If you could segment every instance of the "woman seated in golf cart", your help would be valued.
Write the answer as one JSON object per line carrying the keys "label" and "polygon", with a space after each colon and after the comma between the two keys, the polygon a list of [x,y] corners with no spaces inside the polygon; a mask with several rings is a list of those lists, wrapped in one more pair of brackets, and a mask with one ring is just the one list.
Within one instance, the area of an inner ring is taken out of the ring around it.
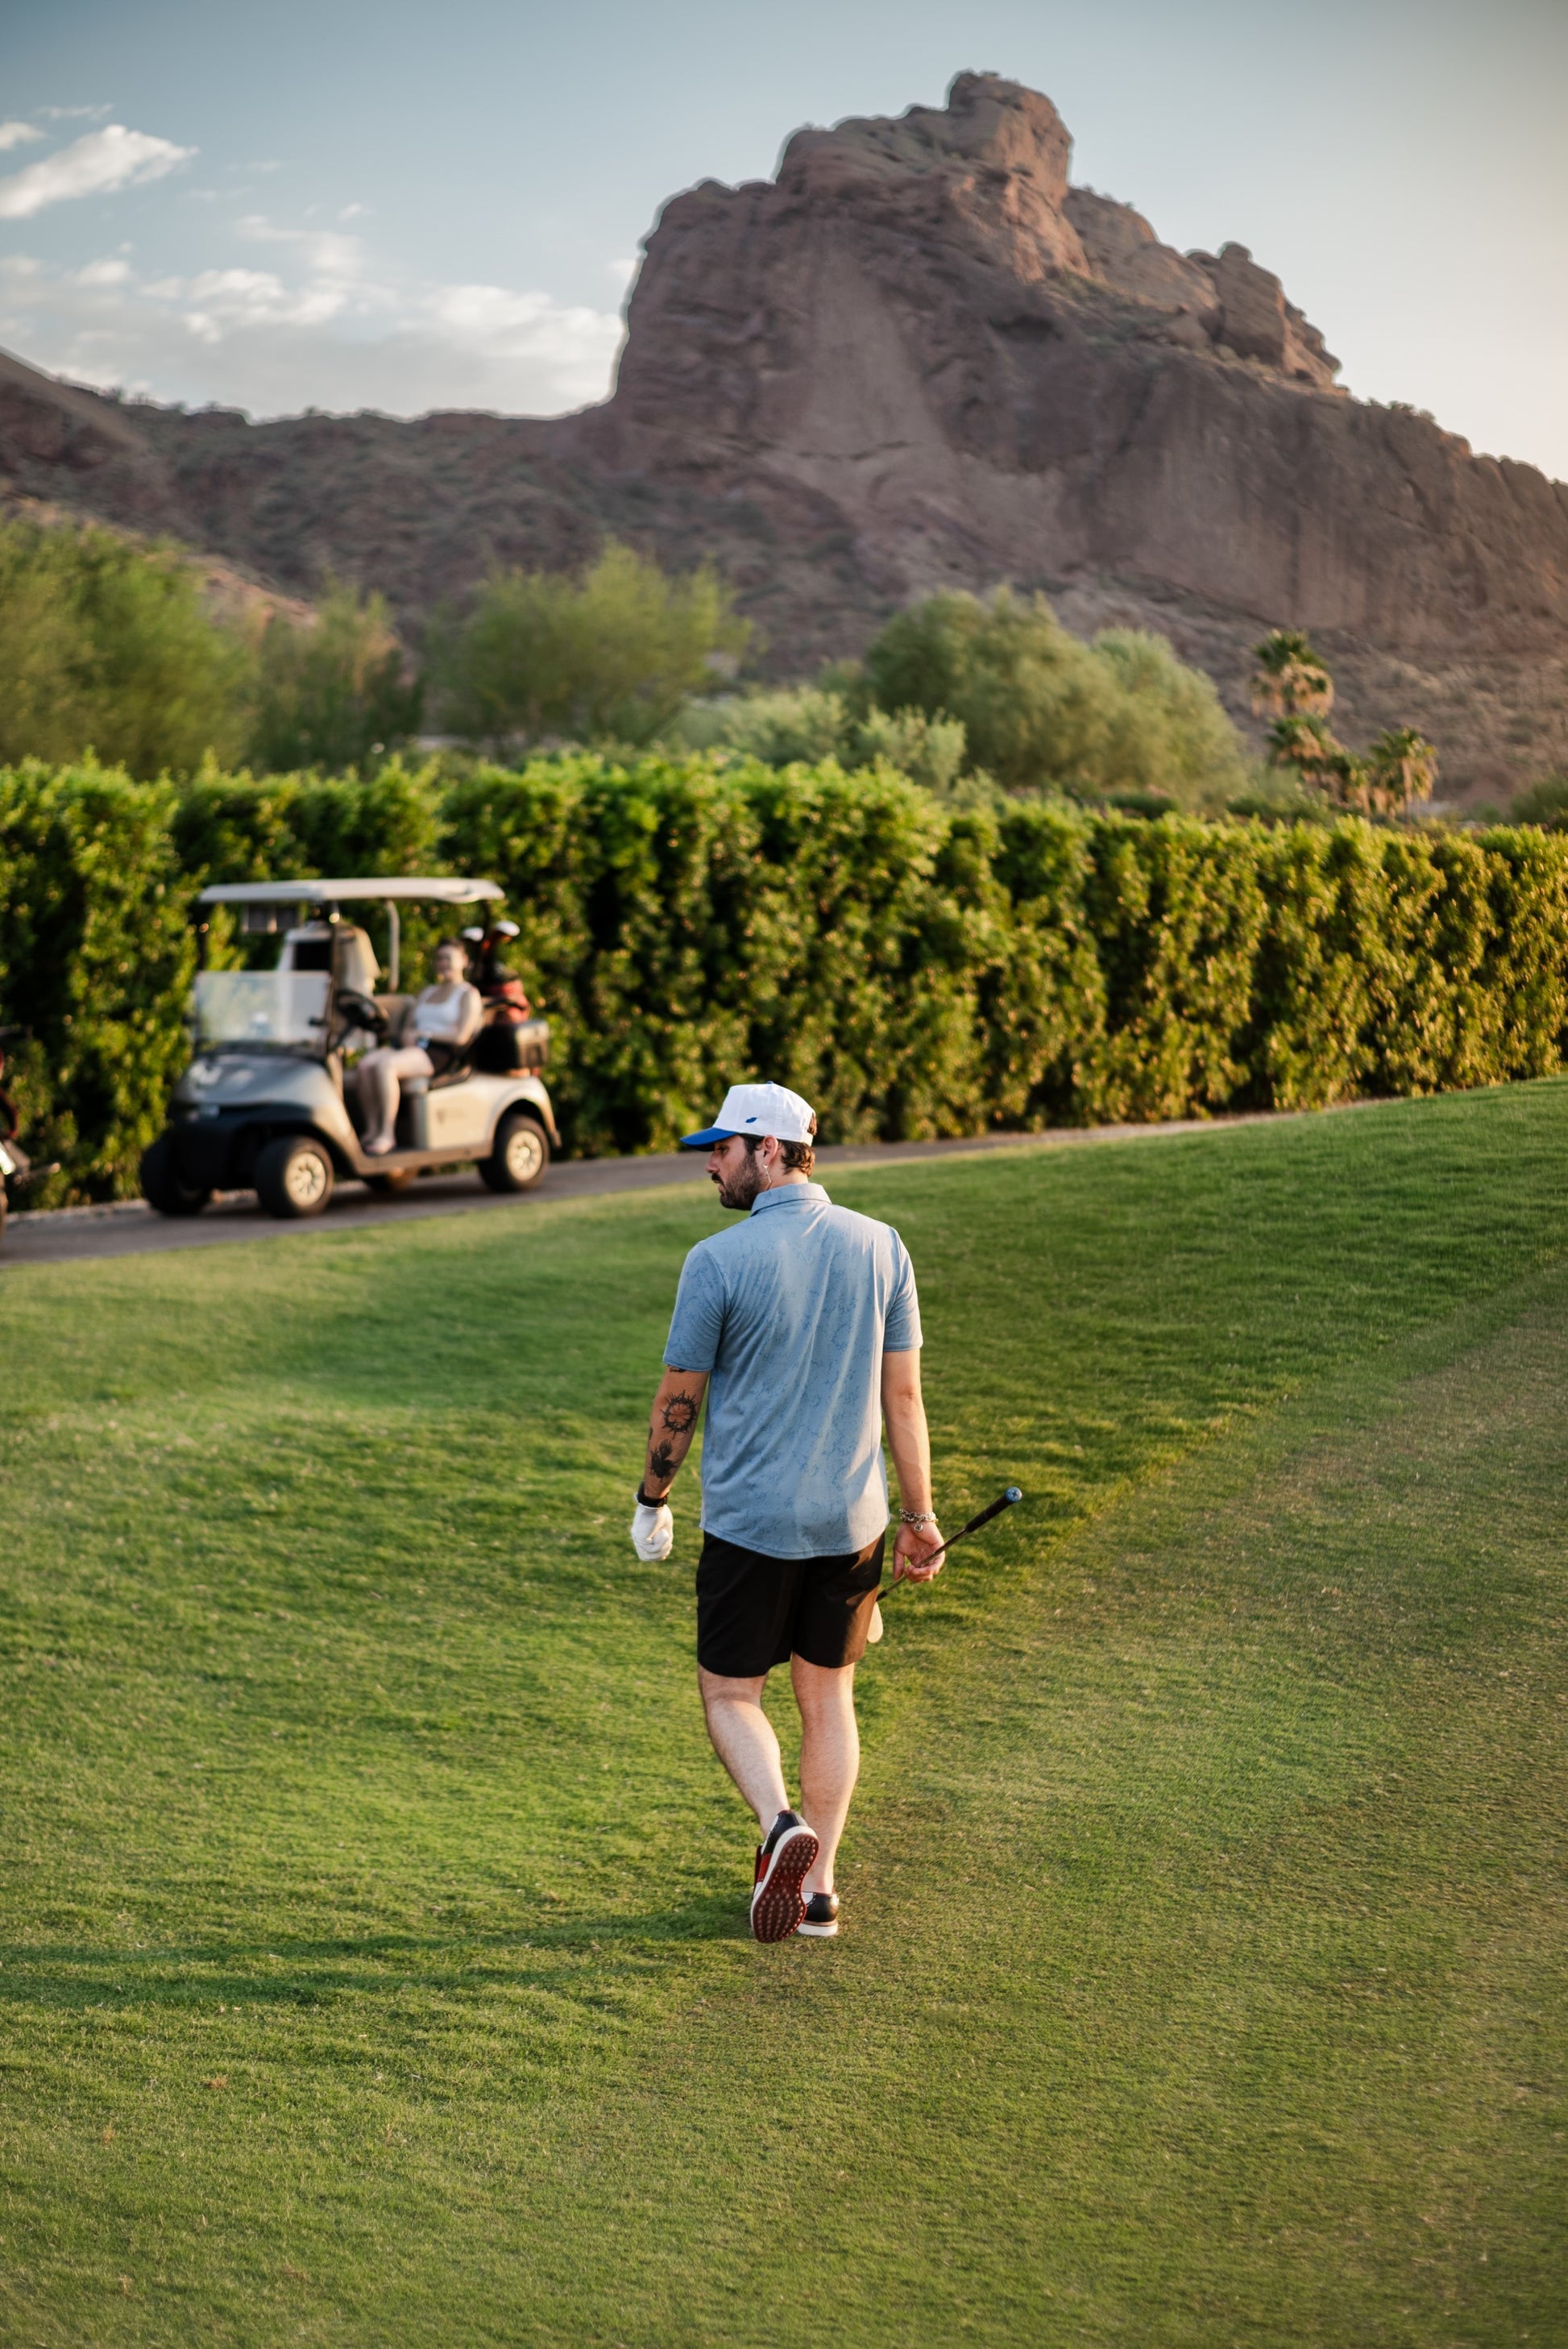
{"label": "woman seated in golf cart", "polygon": [[446,941],[436,950],[434,983],[418,995],[404,1017],[404,1043],[388,1043],[367,1052],[358,1065],[357,1081],[368,1123],[363,1145],[366,1155],[384,1155],[395,1149],[395,1127],[403,1080],[434,1077],[448,1069],[472,1040],[481,1023],[483,1006],[479,990],[466,980],[467,955],[459,941]]}

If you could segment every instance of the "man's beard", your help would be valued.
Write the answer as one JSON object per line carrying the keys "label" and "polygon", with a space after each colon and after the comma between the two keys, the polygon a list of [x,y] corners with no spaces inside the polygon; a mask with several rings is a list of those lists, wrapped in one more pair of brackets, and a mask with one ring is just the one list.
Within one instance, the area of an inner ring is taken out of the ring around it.
{"label": "man's beard", "polygon": [[757,1154],[748,1149],[741,1166],[727,1181],[721,1174],[715,1177],[721,1206],[735,1211],[748,1212],[754,1201],[764,1188],[763,1171]]}

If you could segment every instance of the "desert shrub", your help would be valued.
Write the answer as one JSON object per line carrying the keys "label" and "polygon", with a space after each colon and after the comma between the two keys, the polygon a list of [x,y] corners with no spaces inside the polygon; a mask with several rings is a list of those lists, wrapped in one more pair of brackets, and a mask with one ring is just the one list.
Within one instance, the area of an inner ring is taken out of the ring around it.
{"label": "desert shrub", "polygon": [[883,766],[906,775],[913,782],[942,798],[953,792],[968,769],[966,729],[961,720],[907,707],[889,711],[872,706],[848,729],[844,763],[858,766]]}
{"label": "desert shrub", "polygon": [[775,767],[841,758],[851,718],[845,698],[837,691],[796,686],[699,700],[686,705],[668,731],[674,748],[731,753]]}
{"label": "desert shrub", "polygon": [[770,766],[818,766],[828,758],[842,769],[889,768],[942,799],[948,799],[967,767],[967,739],[959,719],[928,716],[924,709],[880,709],[861,695],[849,695],[832,686],[780,686],[688,704],[669,730],[670,744],[684,750],[711,750]]}
{"label": "desert shrub", "polygon": [[1179,660],[1163,636],[1144,631],[1110,630],[1097,635],[1090,648],[1095,658],[1109,669],[1120,690],[1113,713],[1105,792],[1166,796],[1181,810],[1217,809],[1248,787],[1253,771],[1243,741],[1225,712],[1211,678]]}
{"label": "desert shrub", "polygon": [[18,522],[0,525],[0,762],[29,758],[67,763],[89,752],[140,779],[191,772],[209,751],[221,760],[238,755],[248,727],[253,659],[240,637],[208,616],[198,575],[180,550],[139,544],[96,527],[46,529]]}
{"label": "desert shrub", "polygon": [[675,580],[629,548],[611,543],[582,578],[542,572],[497,571],[484,583],[465,618],[437,630],[432,647],[446,723],[458,735],[480,744],[536,743],[546,738],[645,743],[668,728],[687,698],[713,684],[717,666],[733,665],[749,640],[749,626],[736,616],[732,591],[708,568]]}
{"label": "desert shrub", "polygon": [[1245,750],[1208,679],[1181,664],[1162,639],[1133,631],[1108,631],[1088,646],[1060,626],[1044,596],[1022,598],[1003,588],[986,603],[959,593],[939,594],[893,618],[872,645],[863,664],[864,688],[874,707],[885,712],[916,711],[963,724],[968,759],[1009,790],[1058,791],[1089,802],[1118,792],[1162,793],[1181,808],[1219,807],[1247,784]]}
{"label": "desert shrub", "polygon": [[354,588],[333,583],[310,622],[300,623],[279,612],[269,622],[260,641],[254,715],[247,754],[253,764],[273,773],[315,768],[330,771],[364,768],[401,745],[418,730],[424,690],[393,635],[385,602],[378,595],[364,598]]}
{"label": "desert shrub", "polygon": [[1511,816],[1514,823],[1538,825],[1552,831],[1568,831],[1568,775],[1550,773],[1542,777],[1516,797],[1512,804]]}
{"label": "desert shrub", "polygon": [[966,768],[966,735],[962,722],[911,708],[887,711],[833,688],[802,686],[755,691],[687,704],[669,731],[674,746],[718,752],[778,768],[831,761],[846,771],[889,767],[941,797],[950,794]]}

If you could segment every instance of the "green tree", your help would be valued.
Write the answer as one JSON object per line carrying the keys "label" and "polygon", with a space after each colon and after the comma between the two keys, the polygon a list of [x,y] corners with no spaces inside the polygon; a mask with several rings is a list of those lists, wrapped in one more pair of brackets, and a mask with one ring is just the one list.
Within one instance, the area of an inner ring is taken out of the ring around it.
{"label": "green tree", "polygon": [[1180,809],[1218,808],[1248,787],[1253,771],[1243,740],[1225,711],[1211,678],[1179,660],[1165,637],[1148,631],[1111,630],[1097,635],[1089,650],[1109,670],[1119,688],[1107,758],[1108,792],[1169,796]]}
{"label": "green tree", "polygon": [[423,691],[393,633],[384,598],[334,581],[312,620],[302,625],[276,613],[267,626],[260,648],[256,711],[249,754],[253,764],[274,773],[315,767],[333,772],[359,768],[406,742],[419,726]]}
{"label": "green tree", "polygon": [[973,759],[1009,789],[1054,785],[1093,797],[1103,785],[1115,695],[1110,679],[1080,642],[1060,627],[1044,597],[1019,598],[1004,587],[985,604],[966,594],[943,593],[894,617],[868,649],[864,667],[870,698],[884,712],[913,709],[962,722]]}
{"label": "green tree", "polygon": [[669,728],[684,703],[744,652],[751,631],[735,614],[732,592],[709,567],[674,580],[627,546],[610,543],[583,576],[516,570],[494,573],[480,590],[466,620],[448,633],[438,652],[448,724],[470,740],[495,744],[559,739],[645,743]]}
{"label": "green tree", "polygon": [[0,760],[13,761],[30,755],[62,763],[90,751],[141,779],[193,772],[209,751],[222,761],[239,753],[246,730],[254,658],[240,636],[213,620],[205,609],[201,578],[186,556],[171,546],[141,544],[97,527],[46,529],[25,522],[0,525]]}
{"label": "green tree", "polygon": [[1162,793],[1184,808],[1221,803],[1248,780],[1244,750],[1208,680],[1181,664],[1162,639],[1137,632],[1111,631],[1088,646],[1061,627],[1044,596],[1020,597],[1004,587],[985,602],[958,592],[935,595],[889,622],[865,656],[863,689],[873,706],[887,713],[916,711],[963,724],[969,760],[1010,790],[1054,788],[1089,801],[1119,792]]}

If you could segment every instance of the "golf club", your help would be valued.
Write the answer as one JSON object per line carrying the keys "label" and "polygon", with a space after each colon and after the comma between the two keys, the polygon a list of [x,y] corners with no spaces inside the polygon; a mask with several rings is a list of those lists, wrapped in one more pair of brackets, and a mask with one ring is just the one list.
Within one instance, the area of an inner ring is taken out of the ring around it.
{"label": "golf club", "polygon": [[[923,1561],[926,1565],[940,1557],[957,1542],[980,1528],[1008,1508],[1021,1501],[1024,1496],[1021,1488],[1010,1485],[1004,1492],[951,1536]],[[900,1587],[907,1587],[907,1578],[900,1578],[877,1592],[878,1604]]]}

